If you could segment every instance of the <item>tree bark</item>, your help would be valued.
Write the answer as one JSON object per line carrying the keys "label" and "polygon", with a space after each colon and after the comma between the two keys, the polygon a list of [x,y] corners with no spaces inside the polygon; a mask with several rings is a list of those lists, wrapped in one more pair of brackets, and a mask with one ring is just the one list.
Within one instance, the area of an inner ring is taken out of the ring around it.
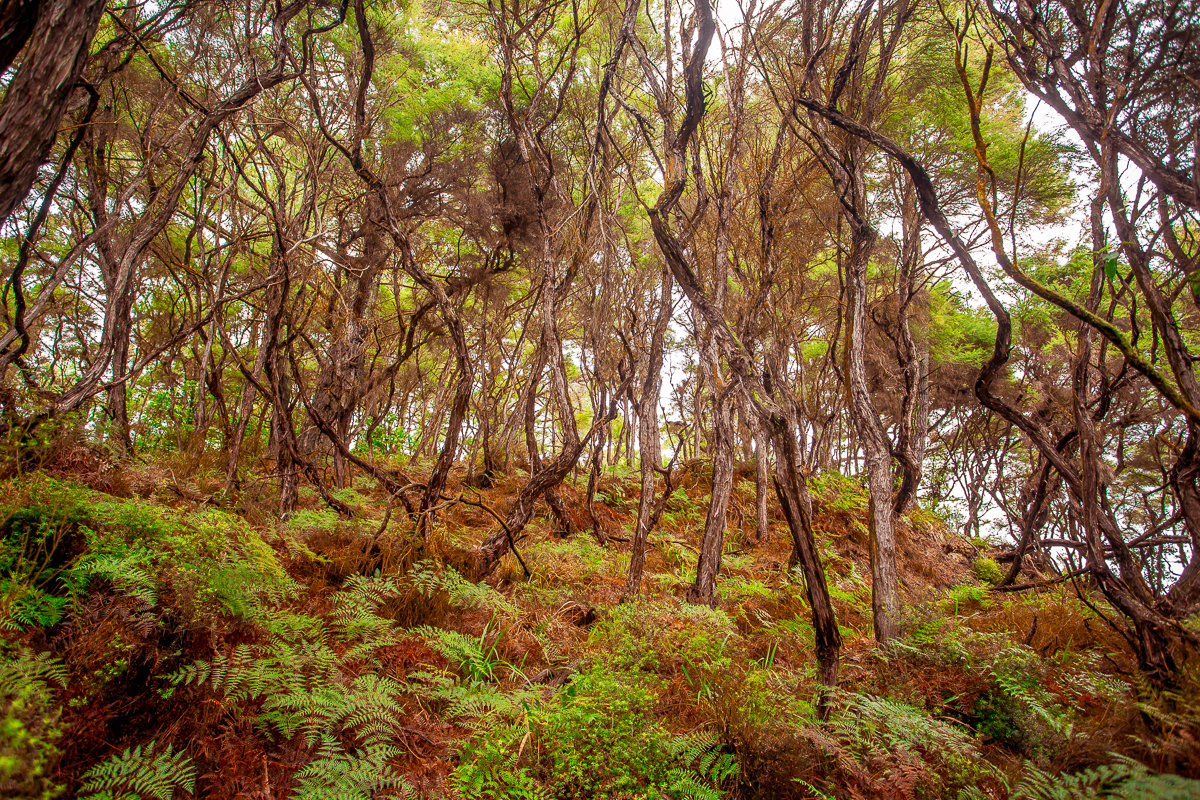
{"label": "tree bark", "polygon": [[767,447],[767,438],[757,420],[752,420],[751,424],[753,431],[755,448],[754,453],[756,476],[756,496],[755,501],[756,517],[755,540],[760,543],[766,541],[769,537],[768,506],[768,489],[770,468]]}
{"label": "tree bark", "polygon": [[672,280],[670,271],[664,265],[660,282],[659,306],[651,339],[645,376],[638,402],[640,453],[639,457],[640,481],[640,492],[637,517],[631,549],[629,570],[622,599],[628,602],[640,594],[644,566],[645,551],[649,536],[654,504],[655,474],[662,460],[657,411],[661,393],[661,375],[664,356],[664,341],[670,319]]}
{"label": "tree bark", "polygon": [[38,15],[41,0],[3,0],[0,4],[0,73],[6,72],[32,34]]}
{"label": "tree bark", "polygon": [[920,236],[920,217],[910,179],[905,176],[902,198],[902,248],[897,284],[897,355],[904,377],[904,395],[901,402],[895,453],[899,466],[900,487],[895,495],[894,510],[897,515],[905,513],[913,506],[922,476],[922,463],[927,425],[919,420],[926,408],[928,391],[927,356],[923,358],[913,337],[910,322],[916,300],[917,273],[921,266],[923,254]]}
{"label": "tree bark", "polygon": [[850,304],[847,349],[847,380],[851,415],[864,449],[869,499],[868,522],[872,579],[872,604],[875,635],[879,644],[886,644],[900,634],[898,584],[890,444],[871,399],[867,382],[865,356],[865,328],[867,319],[866,270],[875,234],[865,223],[856,228],[847,266],[847,285]]}
{"label": "tree bark", "polygon": [[713,430],[710,442],[713,462],[713,474],[711,486],[711,498],[698,559],[696,579],[687,594],[687,602],[712,604],[715,600],[715,586],[720,567],[732,484],[734,453],[732,414],[732,396],[739,384],[732,382],[713,398]]}
{"label": "tree bark", "polygon": [[[24,200],[34,182],[38,169],[47,158],[57,136],[59,123],[86,65],[91,42],[106,5],[103,0],[50,0],[41,4],[24,48],[24,55],[0,106],[0,224]],[[14,16],[11,39],[13,48],[20,39],[21,30],[28,25],[28,14],[19,9]]]}

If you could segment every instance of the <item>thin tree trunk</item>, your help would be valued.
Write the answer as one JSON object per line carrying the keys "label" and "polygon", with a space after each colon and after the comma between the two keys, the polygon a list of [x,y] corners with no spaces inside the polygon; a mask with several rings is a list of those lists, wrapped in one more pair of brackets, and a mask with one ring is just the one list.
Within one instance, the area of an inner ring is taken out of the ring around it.
{"label": "thin tree trunk", "polygon": [[262,380],[268,348],[265,340],[267,333],[264,325],[252,371],[253,381],[246,378],[239,402],[237,422],[233,436],[227,449],[226,477],[224,490],[228,492],[238,483],[237,473],[241,450],[253,410],[255,398],[259,394],[254,382]]}
{"label": "thin tree trunk", "polygon": [[861,224],[856,229],[846,271],[850,308],[847,336],[846,368],[851,414],[864,450],[869,498],[868,521],[872,580],[872,604],[875,635],[879,644],[886,644],[900,634],[899,605],[890,443],[871,401],[866,373],[865,352],[865,329],[867,317],[866,270],[875,236],[868,226]]}
{"label": "thin tree trunk", "polygon": [[756,495],[755,499],[756,517],[755,542],[765,542],[769,537],[768,508],[769,460],[767,449],[767,437],[758,421],[752,418],[751,424],[753,431],[755,449],[754,454],[756,474]]}
{"label": "thin tree trunk", "polygon": [[640,594],[645,556],[654,504],[655,474],[662,460],[657,412],[661,391],[661,375],[664,356],[664,341],[670,318],[672,279],[670,271],[664,267],[661,275],[659,308],[651,338],[645,376],[638,402],[639,436],[641,447],[639,456],[640,492],[637,517],[631,549],[629,570],[622,599],[628,601]]}
{"label": "thin tree trunk", "polygon": [[902,199],[903,211],[902,215],[903,241],[898,280],[897,313],[897,355],[904,377],[905,392],[901,404],[895,453],[899,465],[900,487],[894,498],[894,508],[897,515],[906,513],[913,504],[922,476],[922,454],[918,455],[918,423],[916,418],[924,409],[925,398],[921,396],[922,384],[928,392],[928,378],[922,376],[922,357],[913,338],[910,321],[916,298],[916,279],[923,253],[920,238],[920,216],[911,179],[906,177]]}
{"label": "thin tree trunk", "polygon": [[713,432],[710,440],[713,460],[713,474],[711,488],[711,498],[698,559],[696,581],[686,594],[689,603],[712,603],[715,598],[715,585],[721,562],[728,508],[732,487],[734,451],[732,415],[732,394],[738,386],[735,380],[713,398]]}

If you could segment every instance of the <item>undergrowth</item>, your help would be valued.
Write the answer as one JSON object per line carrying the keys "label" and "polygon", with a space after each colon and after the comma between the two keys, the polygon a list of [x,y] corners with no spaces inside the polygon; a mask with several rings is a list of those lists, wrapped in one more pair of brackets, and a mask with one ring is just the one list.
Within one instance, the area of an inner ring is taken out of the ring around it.
{"label": "undergrowth", "polygon": [[[369,481],[337,493],[358,515],[349,521],[321,508],[315,491],[285,525],[254,524],[254,515],[203,503],[120,499],[37,473],[0,485],[0,795],[21,797],[572,798],[1027,798],[1040,800],[1195,796],[1200,682],[1187,677],[1169,697],[1131,680],[1127,650],[1105,624],[1103,604],[1086,604],[1064,586],[1019,596],[994,594],[995,563],[983,556],[955,573],[958,584],[944,590],[911,586],[904,636],[887,650],[873,647],[869,569],[853,543],[861,540],[866,495],[857,483],[827,471],[811,478],[820,550],[844,641],[841,684],[828,719],[818,720],[814,635],[804,582],[788,565],[787,539],[758,544],[727,538],[715,607],[685,603],[705,508],[702,485],[674,493],[647,551],[648,596],[621,603],[629,550],[619,539],[604,545],[587,533],[559,539],[553,519],[537,518],[519,545],[533,577],[506,561],[493,584],[473,582],[453,567],[486,532],[487,516],[452,508],[420,543],[400,513],[386,518],[385,491]],[[609,532],[632,529],[637,476],[618,470],[604,476],[602,502]],[[905,525],[934,524],[930,512],[912,513]],[[503,508],[506,482],[486,501]],[[562,487],[569,507],[582,489]]]}

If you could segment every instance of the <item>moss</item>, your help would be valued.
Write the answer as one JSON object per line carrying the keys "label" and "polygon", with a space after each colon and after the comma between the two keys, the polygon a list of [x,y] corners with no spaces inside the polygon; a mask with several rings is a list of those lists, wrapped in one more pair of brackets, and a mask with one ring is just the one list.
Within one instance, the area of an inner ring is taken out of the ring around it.
{"label": "moss", "polygon": [[975,575],[980,581],[993,586],[999,584],[1005,576],[1005,572],[993,558],[982,557],[977,559],[972,563],[972,568]]}

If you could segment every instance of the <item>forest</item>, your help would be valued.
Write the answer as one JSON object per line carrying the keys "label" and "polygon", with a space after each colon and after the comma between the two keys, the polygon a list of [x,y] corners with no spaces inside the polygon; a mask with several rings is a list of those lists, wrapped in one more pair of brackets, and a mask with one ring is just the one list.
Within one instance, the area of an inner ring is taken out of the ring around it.
{"label": "forest", "polygon": [[368,798],[970,800],[1200,798],[1200,0],[0,0],[0,798]]}

